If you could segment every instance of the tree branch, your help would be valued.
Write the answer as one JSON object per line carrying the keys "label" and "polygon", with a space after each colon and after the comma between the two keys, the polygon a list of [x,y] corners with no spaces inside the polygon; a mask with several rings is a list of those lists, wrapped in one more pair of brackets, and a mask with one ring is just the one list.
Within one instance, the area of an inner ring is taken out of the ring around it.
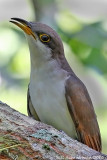
{"label": "tree branch", "polygon": [[32,1],[32,5],[34,9],[35,20],[37,21],[41,21],[44,22],[49,25],[50,24],[51,26],[54,25],[56,26],[55,17],[56,14],[58,9],[57,8],[56,1],[54,0],[44,0],[46,1],[40,0],[32,0],[31,3]]}
{"label": "tree branch", "polygon": [[9,107],[9,106],[4,103],[0,102],[0,160],[4,159],[7,160],[11,160],[9,159],[16,160],[37,160],[37,159],[42,160],[46,160],[67,159],[87,159],[85,160],[92,159],[99,160],[103,159],[107,160],[107,156],[93,150],[85,145],[80,143],[75,140],[74,140],[69,137],[64,133],[57,130],[50,126],[34,120],[33,119],[22,114]]}

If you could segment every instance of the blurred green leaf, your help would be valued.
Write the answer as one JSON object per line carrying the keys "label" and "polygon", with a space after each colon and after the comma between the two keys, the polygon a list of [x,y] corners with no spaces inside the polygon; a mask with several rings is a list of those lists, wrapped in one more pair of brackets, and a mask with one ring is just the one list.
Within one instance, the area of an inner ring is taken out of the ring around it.
{"label": "blurred green leaf", "polygon": [[9,66],[9,70],[15,74],[19,75],[21,77],[28,77],[30,72],[30,56],[28,48],[28,46],[24,44],[24,45],[21,46],[21,48],[19,48],[18,52],[17,52],[13,58],[12,57],[11,64]]}
{"label": "blurred green leaf", "polygon": [[1,59],[0,66],[1,66],[5,64],[9,61],[9,57],[10,59],[12,55],[16,52],[20,45],[20,42],[19,37],[15,32],[10,29],[4,28],[1,27],[0,34],[0,61]]}
{"label": "blurred green leaf", "polygon": [[76,33],[76,34],[71,35],[71,39],[70,36],[69,36],[67,40],[70,46],[73,51],[83,64],[88,66],[92,67],[98,71],[103,74],[107,74],[107,46],[106,48],[107,40],[107,33],[101,28],[101,24],[100,22],[98,23],[92,24],[88,26],[85,26],[81,31]]}
{"label": "blurred green leaf", "polygon": [[74,33],[81,30],[83,25],[82,25],[81,21],[78,20],[80,19],[78,19],[67,10],[64,10],[60,12],[56,15],[56,20],[59,27],[64,31],[68,33]]}

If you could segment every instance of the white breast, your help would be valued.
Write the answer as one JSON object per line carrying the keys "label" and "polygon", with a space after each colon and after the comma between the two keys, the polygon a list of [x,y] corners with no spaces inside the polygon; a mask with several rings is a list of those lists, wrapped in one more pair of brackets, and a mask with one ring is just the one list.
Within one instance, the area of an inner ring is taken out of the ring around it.
{"label": "white breast", "polygon": [[48,67],[43,69],[43,66],[42,69],[36,70],[36,69],[32,71],[31,76],[29,88],[30,92],[31,100],[34,107],[41,121],[45,123],[49,124],[60,130],[62,130],[68,134],[70,136],[74,137],[75,135],[75,131],[73,123],[70,115],[68,109],[65,97],[65,88],[64,84],[66,80],[66,78],[65,73],[62,73],[58,71],[50,71],[49,64]]}

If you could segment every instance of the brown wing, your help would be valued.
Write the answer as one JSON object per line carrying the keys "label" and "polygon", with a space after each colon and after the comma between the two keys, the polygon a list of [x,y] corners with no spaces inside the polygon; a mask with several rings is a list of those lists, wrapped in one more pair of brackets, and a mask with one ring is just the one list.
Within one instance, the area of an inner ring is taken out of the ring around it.
{"label": "brown wing", "polygon": [[38,121],[40,121],[40,120],[36,112],[36,111],[33,106],[31,100],[29,92],[29,88],[28,86],[27,99],[27,111],[29,116],[32,117]]}
{"label": "brown wing", "polygon": [[77,136],[80,142],[81,142],[98,151],[101,151],[101,141],[100,132],[96,117],[92,103],[86,88],[82,82],[76,77],[75,76],[71,76],[66,82],[66,94],[65,92],[68,108],[76,128]]}

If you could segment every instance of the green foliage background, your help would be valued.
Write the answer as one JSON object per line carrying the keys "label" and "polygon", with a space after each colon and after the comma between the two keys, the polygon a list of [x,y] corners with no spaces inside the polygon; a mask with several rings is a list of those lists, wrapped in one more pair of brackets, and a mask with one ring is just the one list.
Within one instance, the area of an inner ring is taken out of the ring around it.
{"label": "green foliage background", "polygon": [[[76,16],[74,16],[70,10],[66,8],[60,8],[60,0],[53,1],[45,0],[47,1],[39,0],[28,1],[29,10],[32,10],[32,14],[26,17],[27,20],[34,21],[41,21],[49,25],[55,29],[59,34],[63,40],[66,56],[69,62],[73,69],[84,83],[85,83],[91,95],[95,108],[100,127],[101,131],[102,138],[103,144],[103,153],[107,153],[107,92],[107,24],[106,20],[100,21],[102,20],[96,20],[93,22],[84,22]],[[29,82],[30,68],[30,62],[29,51],[25,37],[21,30],[13,25],[6,21],[2,21],[0,24],[0,100],[5,102],[17,110],[27,115],[26,103],[27,87]],[[14,15],[11,16],[14,17]]]}

